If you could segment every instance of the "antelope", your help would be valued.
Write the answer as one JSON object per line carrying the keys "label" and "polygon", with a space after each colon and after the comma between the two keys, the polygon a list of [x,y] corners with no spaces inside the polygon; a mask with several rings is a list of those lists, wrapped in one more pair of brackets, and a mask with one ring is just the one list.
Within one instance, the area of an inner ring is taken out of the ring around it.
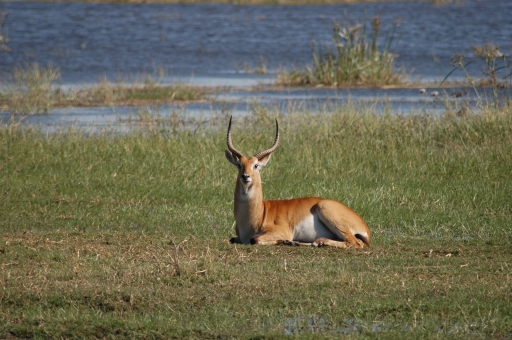
{"label": "antelope", "polygon": [[276,118],[276,136],[273,144],[269,149],[259,152],[250,158],[246,157],[233,146],[231,135],[232,115],[229,121],[227,136],[227,149],[225,153],[227,160],[238,168],[234,197],[234,212],[236,237],[231,239],[229,243],[266,245],[327,246],[332,246],[342,248],[361,248],[365,246],[370,246],[370,232],[368,226],[357,213],[338,201],[316,197],[309,197],[284,200],[263,200],[262,183],[260,175],[261,168],[266,165],[279,143],[279,126]]}

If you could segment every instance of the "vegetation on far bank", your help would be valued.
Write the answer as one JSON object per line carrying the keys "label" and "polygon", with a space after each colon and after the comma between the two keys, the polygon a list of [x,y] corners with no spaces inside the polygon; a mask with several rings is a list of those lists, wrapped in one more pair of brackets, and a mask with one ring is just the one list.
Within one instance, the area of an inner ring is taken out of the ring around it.
{"label": "vegetation on far bank", "polygon": [[[207,100],[212,100],[212,96],[225,90],[221,88],[213,88],[194,86],[181,83],[161,85],[162,69],[159,76],[146,75],[129,83],[118,81],[113,83],[105,78],[94,85],[64,91],[59,84],[60,78],[60,70],[50,65],[42,67],[35,63],[14,68],[11,74],[4,78],[4,85],[0,91],[0,109],[13,115],[20,114],[24,115],[50,112],[53,107],[120,106],[156,105],[179,101],[185,102]],[[316,85],[323,84],[330,86],[356,87],[375,86],[384,88],[399,87],[428,88],[434,84],[426,84],[405,82],[407,75],[402,71],[396,72],[393,66],[392,53],[388,49],[379,53],[376,40],[378,19],[374,17],[370,43],[366,42],[366,33],[361,36],[354,33],[362,28],[357,25],[353,30],[335,26],[335,37],[342,37],[346,34],[351,34],[346,45],[338,44],[343,51],[338,51],[336,55],[327,49],[328,53],[323,55],[319,52],[314,53],[315,67],[301,70],[292,70],[278,73],[276,84],[278,88],[282,86]],[[452,59],[454,71],[460,69],[465,73],[465,79],[453,82],[449,79],[451,72],[437,87],[460,87],[462,91],[457,91],[454,95],[461,96],[472,90],[480,101],[479,87],[492,87],[493,101],[510,100],[511,79],[510,56],[502,52],[498,46],[489,42],[483,46],[473,46],[474,54],[483,61],[483,76],[477,77],[470,75],[466,68],[468,64],[463,55],[455,54]],[[387,46],[391,45],[390,39]]]}
{"label": "vegetation on far bank", "polygon": [[356,23],[352,25],[343,25],[333,21],[332,47],[329,43],[325,45],[313,44],[313,65],[302,68],[285,71],[278,74],[278,83],[284,85],[311,85],[344,86],[382,86],[404,84],[408,78],[406,72],[395,67],[394,62],[395,55],[393,51],[397,38],[396,33],[397,24],[391,27],[384,42],[384,48],[379,48],[378,43],[380,39],[381,24],[379,16],[374,16],[369,25],[365,23]]}
{"label": "vegetation on far bank", "polygon": [[20,114],[48,113],[53,107],[131,105],[141,105],[149,102],[156,104],[177,101],[195,101],[205,99],[207,94],[214,90],[180,83],[165,85],[160,84],[159,79],[151,75],[145,75],[139,80],[135,80],[130,85],[121,81],[113,82],[106,79],[100,80],[98,84],[91,86],[85,86],[80,89],[64,91],[58,84],[61,77],[60,70],[50,65],[42,67],[36,63],[14,68],[0,94],[0,106],[14,114]]}

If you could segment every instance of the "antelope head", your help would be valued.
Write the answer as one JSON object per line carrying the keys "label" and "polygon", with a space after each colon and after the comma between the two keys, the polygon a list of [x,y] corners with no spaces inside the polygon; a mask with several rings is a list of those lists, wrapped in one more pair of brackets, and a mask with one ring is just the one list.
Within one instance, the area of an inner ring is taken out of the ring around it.
{"label": "antelope head", "polygon": [[232,145],[231,130],[232,117],[231,116],[229,123],[227,134],[227,144],[228,150],[225,151],[225,155],[229,162],[233,164],[238,168],[237,187],[243,188],[246,193],[253,187],[261,188],[261,184],[260,169],[267,164],[271,155],[277,147],[279,142],[279,132],[277,118],[276,121],[276,136],[273,145],[268,149],[260,152],[249,158],[246,157]]}

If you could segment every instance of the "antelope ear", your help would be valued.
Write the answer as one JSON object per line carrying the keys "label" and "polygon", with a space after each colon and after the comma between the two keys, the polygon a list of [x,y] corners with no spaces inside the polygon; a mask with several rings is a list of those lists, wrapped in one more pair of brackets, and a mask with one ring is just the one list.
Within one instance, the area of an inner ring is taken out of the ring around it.
{"label": "antelope ear", "polygon": [[260,159],[259,158],[259,162],[260,166],[265,166],[268,162],[269,161],[272,154],[271,153],[266,156]]}
{"label": "antelope ear", "polygon": [[228,161],[237,167],[240,162],[238,158],[229,151],[227,150],[225,150],[225,155]]}

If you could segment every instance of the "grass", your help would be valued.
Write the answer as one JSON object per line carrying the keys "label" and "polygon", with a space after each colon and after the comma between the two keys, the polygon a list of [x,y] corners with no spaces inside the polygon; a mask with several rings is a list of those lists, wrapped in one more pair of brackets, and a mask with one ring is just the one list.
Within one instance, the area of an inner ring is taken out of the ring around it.
{"label": "grass", "polygon": [[101,80],[99,84],[94,86],[77,91],[70,95],[65,96],[58,106],[84,106],[125,105],[136,106],[148,103],[155,104],[178,101],[197,101],[206,99],[206,94],[212,91],[205,88],[179,83],[168,85],[161,85],[155,82],[150,76],[142,82],[135,82],[127,85],[120,83],[112,83],[105,79]]}
{"label": "grass", "polygon": [[75,90],[63,91],[59,85],[61,77],[60,70],[50,65],[42,67],[35,63],[14,68],[10,75],[8,75],[6,85],[0,95],[0,108],[13,114],[42,114],[49,113],[53,107],[71,107],[125,105],[141,105],[149,102],[155,104],[179,101],[196,101],[205,99],[207,94],[213,90],[180,83],[161,85],[159,79],[151,75],[146,75],[140,79],[133,80],[131,84],[127,84],[120,81],[112,82],[105,78],[101,79],[98,84]]}
{"label": "grass", "polygon": [[379,16],[373,16],[369,30],[367,24],[343,25],[333,21],[333,46],[328,45],[322,46],[314,45],[313,52],[314,65],[301,69],[294,69],[282,72],[278,76],[278,83],[284,85],[314,85],[343,86],[373,86],[396,85],[404,82],[407,78],[405,72],[395,68],[394,63],[393,42],[396,38],[396,25],[392,27],[386,38],[384,49],[379,49],[378,44],[381,24]]}
{"label": "grass", "polygon": [[512,253],[511,224],[512,112],[509,106],[482,106],[480,114],[429,116],[374,115],[371,108],[349,105],[316,114],[255,109],[251,116],[235,121],[233,141],[243,153],[255,153],[273,141],[273,117],[279,117],[282,143],[263,172],[265,198],[280,198],[319,195],[340,200],[361,214],[372,230],[372,248],[360,250],[296,247],[262,247],[230,245],[227,240],[233,236],[232,197],[236,170],[224,159],[226,115],[191,128],[186,124],[121,135],[102,133],[86,136],[70,129],[49,135],[35,129],[5,124],[0,130],[0,338],[282,338],[290,334],[302,338],[376,337],[381,338],[506,338],[512,336]]}
{"label": "grass", "polygon": [[15,67],[9,76],[8,83],[6,90],[0,93],[0,105],[5,108],[9,108],[14,114],[19,113],[28,113],[33,114],[49,112],[59,91],[55,87],[53,83],[61,78],[60,70],[50,65],[46,67],[41,67],[36,63],[28,64],[22,67]]}
{"label": "grass", "polygon": [[257,61],[253,63],[252,64],[246,61],[234,63],[236,64],[234,65],[236,73],[240,73],[243,69],[244,74],[267,74],[268,62],[267,58],[262,55],[260,55],[259,61]]}

